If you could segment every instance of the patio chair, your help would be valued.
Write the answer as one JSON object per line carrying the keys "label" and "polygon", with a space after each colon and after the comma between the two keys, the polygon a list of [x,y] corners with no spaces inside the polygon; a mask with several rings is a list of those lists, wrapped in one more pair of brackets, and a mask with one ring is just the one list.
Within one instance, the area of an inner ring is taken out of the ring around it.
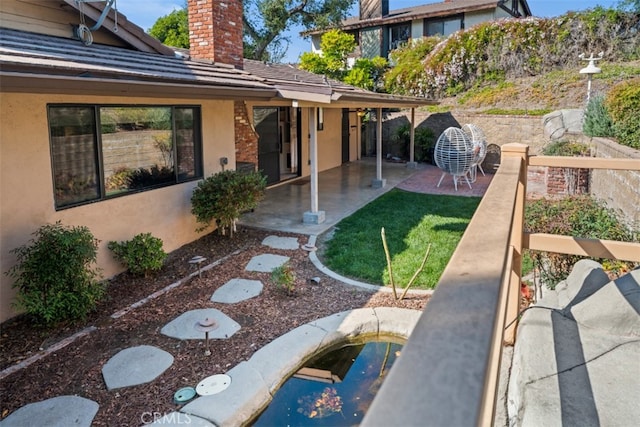
{"label": "patio chair", "polygon": [[447,173],[453,175],[454,186],[457,192],[457,183],[459,179],[463,177],[471,189],[472,188],[468,176],[474,157],[473,145],[467,135],[461,128],[449,127],[440,135],[436,143],[434,153],[434,157],[436,164],[443,172],[437,186],[440,187],[442,181]]}
{"label": "patio chair", "polygon": [[471,182],[475,182],[477,175],[477,169],[479,169],[484,177],[485,173],[481,165],[485,158],[487,150],[487,145],[486,138],[482,130],[477,125],[471,124],[464,124],[461,129],[467,134],[473,146],[474,153],[474,157],[469,174]]}

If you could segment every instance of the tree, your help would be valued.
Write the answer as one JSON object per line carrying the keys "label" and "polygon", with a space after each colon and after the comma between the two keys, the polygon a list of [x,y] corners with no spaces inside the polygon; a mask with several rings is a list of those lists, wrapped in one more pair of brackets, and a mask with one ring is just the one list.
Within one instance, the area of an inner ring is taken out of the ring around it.
{"label": "tree", "polygon": [[[290,40],[283,34],[295,25],[300,25],[306,29],[322,29],[338,25],[346,16],[347,12],[355,0],[243,0],[243,57],[250,59],[275,62],[279,61],[284,57]],[[169,46],[184,48],[189,48],[188,12],[186,6],[158,19],[148,33]]]}
{"label": "tree", "polygon": [[320,45],[322,53],[306,52],[301,55],[299,68],[317,74],[322,74],[334,79],[356,86],[371,90],[379,88],[379,83],[389,63],[383,58],[378,56],[371,59],[365,58],[359,58],[351,68],[348,64],[348,56],[355,49],[356,45],[354,36],[337,29],[332,29],[323,34]]}
{"label": "tree", "polygon": [[168,15],[159,18],[149,30],[148,33],[155,38],[166,45],[181,48],[189,48],[189,40],[188,17],[186,6],[185,8],[177,9],[173,11]]}
{"label": "tree", "polygon": [[629,11],[631,12],[640,13],[640,0],[621,0],[618,6],[621,10]]}

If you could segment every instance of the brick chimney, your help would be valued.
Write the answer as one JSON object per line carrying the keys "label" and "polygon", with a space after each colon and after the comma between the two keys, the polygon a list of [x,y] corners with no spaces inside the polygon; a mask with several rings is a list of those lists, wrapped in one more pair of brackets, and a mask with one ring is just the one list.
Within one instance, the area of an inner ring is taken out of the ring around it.
{"label": "brick chimney", "polygon": [[188,12],[190,47],[190,54],[193,59],[203,59],[232,65],[239,69],[243,69],[242,17],[243,13],[242,0],[187,0]]}

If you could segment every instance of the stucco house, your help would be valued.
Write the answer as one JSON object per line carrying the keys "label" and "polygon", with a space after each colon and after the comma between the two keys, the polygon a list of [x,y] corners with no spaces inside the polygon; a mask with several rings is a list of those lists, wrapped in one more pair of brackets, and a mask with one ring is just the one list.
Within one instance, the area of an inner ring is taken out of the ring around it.
{"label": "stucco house", "polygon": [[[242,60],[242,1],[233,0],[225,2],[188,0],[193,48],[189,55],[179,54],[155,40],[111,7],[112,2],[1,0],[0,15],[0,269],[4,274],[16,261],[11,250],[27,243],[39,226],[60,221],[66,225],[87,226],[99,241],[98,265],[106,279],[123,270],[107,248],[107,242],[127,240],[146,231],[162,239],[168,252],[200,237],[189,200],[197,181],[225,168],[248,167],[264,170],[271,185],[295,177],[310,176],[317,184],[318,172],[359,158],[358,108],[413,108],[431,101],[379,94],[332,82],[303,72]],[[0,274],[0,322],[14,315],[11,304],[14,294],[10,277]],[[321,220],[320,209],[312,204],[310,220]]]}
{"label": "stucco house", "polygon": [[[359,16],[347,18],[338,28],[354,36],[358,47],[357,57],[371,58],[376,56],[387,57],[390,51],[409,41],[436,35],[447,36],[459,30],[471,27],[479,23],[505,18],[518,18],[532,16],[526,0],[447,0],[401,9],[389,10],[389,0],[359,0]],[[320,44],[323,31],[310,31],[305,34],[311,35],[311,47],[313,52],[321,52]]]}

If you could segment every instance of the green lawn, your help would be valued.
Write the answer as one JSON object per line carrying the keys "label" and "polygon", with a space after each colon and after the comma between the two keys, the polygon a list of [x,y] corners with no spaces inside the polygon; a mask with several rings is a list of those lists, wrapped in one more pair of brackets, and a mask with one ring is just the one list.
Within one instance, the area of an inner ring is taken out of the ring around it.
{"label": "green lawn", "polygon": [[336,225],[335,235],[327,242],[326,250],[322,256],[324,264],[334,271],[342,275],[374,284],[389,284],[389,277],[380,229],[384,227],[391,258],[395,285],[404,288],[421,263],[428,245],[431,244],[431,251],[425,267],[414,283],[413,288],[434,288],[480,201],[479,197],[469,197],[417,194],[394,189],[370,203]]}

